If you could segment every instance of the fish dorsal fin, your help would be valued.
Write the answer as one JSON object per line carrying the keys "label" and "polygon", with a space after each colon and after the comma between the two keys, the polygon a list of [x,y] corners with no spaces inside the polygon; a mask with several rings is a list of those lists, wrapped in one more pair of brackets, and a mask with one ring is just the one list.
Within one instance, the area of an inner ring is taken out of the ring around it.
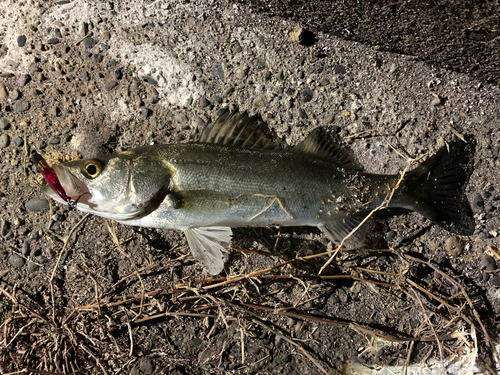
{"label": "fish dorsal fin", "polygon": [[230,245],[232,233],[231,228],[227,227],[215,226],[214,227],[192,228],[184,230],[192,254],[195,259],[200,262],[209,273],[213,275],[217,275],[224,269],[224,265],[227,259],[227,253],[225,253],[224,248]]}
{"label": "fish dorsal fin", "polygon": [[227,110],[213,123],[208,125],[203,131],[197,141],[203,143],[214,143],[229,146],[244,148],[271,149],[271,150],[279,148],[270,135],[265,122],[259,117],[255,116],[249,117],[246,111],[241,113],[237,111],[233,112]]}
{"label": "fish dorsal fin", "polygon": [[363,170],[362,166],[346,150],[342,150],[337,144],[333,143],[322,128],[316,128],[310,132],[306,139],[293,148],[294,151],[309,154],[330,162],[342,168],[350,170]]}

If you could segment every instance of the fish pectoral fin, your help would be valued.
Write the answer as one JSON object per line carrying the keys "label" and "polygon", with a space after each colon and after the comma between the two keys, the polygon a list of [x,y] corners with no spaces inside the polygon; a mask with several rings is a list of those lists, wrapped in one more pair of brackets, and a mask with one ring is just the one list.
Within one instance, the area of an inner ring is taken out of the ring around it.
{"label": "fish pectoral fin", "polygon": [[231,242],[232,231],[230,227],[215,226],[213,227],[191,228],[184,230],[192,254],[195,259],[201,263],[210,274],[216,275],[222,272],[225,263],[228,257],[226,252],[224,250]]}
{"label": "fish pectoral fin", "polygon": [[[354,216],[356,217],[349,217],[341,220],[329,222],[318,226],[319,229],[333,242],[338,246],[339,246],[345,237],[364,220],[364,217]],[[364,239],[365,235],[365,229],[366,225],[363,225],[352,235],[344,242],[344,247],[352,249],[365,247],[365,243]]]}

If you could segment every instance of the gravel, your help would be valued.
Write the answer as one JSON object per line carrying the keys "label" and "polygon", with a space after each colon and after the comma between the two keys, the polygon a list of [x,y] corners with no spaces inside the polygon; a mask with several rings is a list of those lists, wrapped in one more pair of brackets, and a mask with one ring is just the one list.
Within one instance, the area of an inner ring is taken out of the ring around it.
{"label": "gravel", "polygon": [[10,143],[10,138],[7,134],[3,134],[1,135],[0,136],[0,149],[6,148]]}
{"label": "gravel", "polygon": [[28,211],[35,212],[41,212],[48,211],[49,209],[49,203],[47,199],[40,199],[38,200],[33,200],[26,203],[25,206]]}
{"label": "gravel", "polygon": [[25,259],[20,256],[16,254],[11,254],[8,260],[11,265],[16,268],[20,268],[24,266],[25,262]]}
{"label": "gravel", "polygon": [[6,130],[10,128],[11,124],[9,120],[5,118],[0,118],[0,130]]}
{"label": "gravel", "polygon": [[27,39],[28,38],[24,35],[19,35],[17,39],[17,43],[18,47],[24,47],[26,43]]}
{"label": "gravel", "polygon": [[30,104],[25,100],[17,100],[13,105],[13,110],[16,112],[23,112],[27,111],[30,107]]}

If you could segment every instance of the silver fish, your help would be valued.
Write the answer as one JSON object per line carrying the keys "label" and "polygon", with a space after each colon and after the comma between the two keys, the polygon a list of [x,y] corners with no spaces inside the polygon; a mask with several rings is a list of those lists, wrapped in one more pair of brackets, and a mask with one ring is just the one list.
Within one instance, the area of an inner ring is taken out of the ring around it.
{"label": "silver fish", "polygon": [[[350,155],[331,142],[321,128],[314,129],[306,139],[295,147],[282,149],[262,130],[263,120],[238,112],[226,112],[215,122],[205,128],[197,142],[183,144],[153,145],[111,155],[63,163],[53,167],[68,196],[78,202],[76,208],[129,225],[178,230],[184,231],[193,256],[212,274],[219,274],[223,269],[227,256],[224,250],[231,242],[232,227],[279,225],[284,226],[313,226],[319,228],[329,239],[337,244],[392,192],[400,175],[379,175],[366,173]],[[470,206],[464,194],[465,186],[470,175],[471,143],[455,141],[406,175],[390,201],[389,208],[402,208],[418,212],[450,232],[471,235],[475,226]],[[62,203],[67,203],[47,185],[42,188],[45,194]]]}

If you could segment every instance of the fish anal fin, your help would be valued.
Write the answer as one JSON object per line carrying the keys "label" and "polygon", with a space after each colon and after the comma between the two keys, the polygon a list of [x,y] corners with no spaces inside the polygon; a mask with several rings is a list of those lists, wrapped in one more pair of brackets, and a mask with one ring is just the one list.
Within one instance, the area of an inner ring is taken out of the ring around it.
{"label": "fish anal fin", "polygon": [[[339,246],[344,238],[348,236],[351,231],[355,228],[363,221],[364,217],[356,216],[354,217],[349,217],[341,220],[328,222],[318,226],[319,229],[333,242],[338,246]],[[366,247],[364,239],[366,234],[366,225],[363,225],[352,235],[344,242],[344,247],[351,249]]]}
{"label": "fish anal fin", "polygon": [[231,228],[219,226],[213,226],[215,227],[192,228],[184,230],[192,254],[195,259],[200,262],[209,273],[213,275],[217,275],[224,269],[224,265],[227,259],[227,254],[223,249],[230,244],[232,233]]}
{"label": "fish anal fin", "polygon": [[242,112],[225,110],[227,111],[218,117],[216,121],[206,126],[197,140],[197,142],[204,143],[212,143],[236,147],[254,149],[268,149],[272,150],[280,148],[275,142],[265,122],[258,116],[249,116],[246,111]]}
{"label": "fish anal fin", "polygon": [[337,144],[334,143],[322,128],[316,128],[310,132],[306,139],[293,148],[294,152],[300,152],[312,155],[323,160],[328,161],[337,166],[349,170],[361,170],[363,169],[361,165],[347,150],[343,149]]}

